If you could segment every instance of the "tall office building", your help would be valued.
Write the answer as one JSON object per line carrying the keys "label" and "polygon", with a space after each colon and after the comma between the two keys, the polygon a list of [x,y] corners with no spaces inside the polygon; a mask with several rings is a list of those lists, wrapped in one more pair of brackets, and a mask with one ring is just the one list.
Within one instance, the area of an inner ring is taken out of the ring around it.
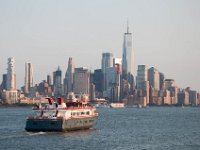
{"label": "tall office building", "polygon": [[163,85],[164,90],[165,89],[169,89],[171,87],[175,87],[176,85],[175,84],[175,80],[173,79],[165,79]]}
{"label": "tall office building", "polygon": [[106,93],[107,91],[106,97],[112,101],[115,102],[115,101],[119,101],[120,95],[120,82],[121,68],[121,64],[116,63],[115,66],[111,67],[110,67],[106,69],[107,71],[106,77],[107,81],[106,90],[107,88]]}
{"label": "tall office building", "polygon": [[152,67],[149,69],[148,70],[148,77],[149,83],[152,87],[153,89],[159,91],[160,89],[160,76],[159,72],[156,68]]}
{"label": "tall office building", "polygon": [[94,69],[93,82],[95,86],[95,88],[97,95],[98,96],[102,96],[102,92],[103,82],[103,77],[102,70],[100,69],[96,69],[95,71]]}
{"label": "tall office building", "polygon": [[58,69],[53,73],[54,77],[53,76],[54,80],[54,92],[55,96],[61,96],[62,94],[62,72],[59,66]]}
{"label": "tall office building", "polygon": [[143,86],[144,82],[148,81],[148,70],[146,65],[138,65],[137,75],[136,80],[136,85],[137,89],[143,89]]}
{"label": "tall office building", "polygon": [[164,74],[160,72],[159,74],[160,84],[160,90],[162,90],[164,85],[164,81],[165,79]]}
{"label": "tall office building", "polygon": [[83,68],[83,67],[81,68],[75,68],[74,77],[74,83],[73,90],[75,94],[88,94],[89,96],[90,82],[90,73],[88,69],[87,68]]}
{"label": "tall office building", "polygon": [[181,105],[189,105],[189,92],[185,90],[183,90],[179,92],[178,95],[178,104]]}
{"label": "tall office building", "polygon": [[103,75],[103,90],[105,94],[106,89],[107,91],[106,86],[107,84],[106,73],[107,75],[106,71],[107,69],[105,68],[113,67],[113,54],[111,53],[103,53],[102,56],[101,67]]}
{"label": "tall office building", "polygon": [[11,58],[8,58],[8,66],[7,70],[6,83],[6,89],[7,90],[3,91],[2,95],[2,99],[3,99],[5,103],[12,104],[16,103],[18,99],[18,96],[16,88],[16,81],[15,66],[15,62],[13,57],[9,57]]}
{"label": "tall office building", "polygon": [[3,77],[1,85],[1,89],[4,90],[5,90],[7,86],[6,81],[7,83],[7,74],[3,74]]}
{"label": "tall office building", "polygon": [[64,84],[64,92],[65,94],[71,92],[73,92],[73,83],[74,69],[74,63],[72,57],[70,57],[68,61],[68,67],[65,75]]}
{"label": "tall office building", "polygon": [[52,84],[52,79],[51,75],[47,75],[47,82],[50,87]]}
{"label": "tall office building", "polygon": [[33,86],[33,68],[31,63],[25,63],[25,85],[24,90],[25,94],[29,94],[31,86],[32,88]]}
{"label": "tall office building", "polygon": [[127,87],[126,87],[123,85],[121,85],[121,94],[121,98],[127,97],[129,94],[133,94],[133,92],[135,88],[134,75],[135,77],[135,69],[134,54],[132,40],[132,33],[129,32],[129,26],[127,21],[127,32],[125,33],[124,34],[123,48],[122,59],[122,80],[121,84],[123,83],[127,83]]}
{"label": "tall office building", "polygon": [[15,66],[15,62],[13,57],[9,57],[11,58],[8,58],[8,62],[7,75],[6,89],[9,90],[16,90],[16,81]]}
{"label": "tall office building", "polygon": [[129,27],[127,22],[127,31],[128,32],[124,33],[123,51],[122,60],[122,72],[123,78],[127,78],[127,75],[130,74],[134,76],[135,74],[134,69],[135,71],[134,55],[133,47],[132,42],[132,33],[129,32]]}

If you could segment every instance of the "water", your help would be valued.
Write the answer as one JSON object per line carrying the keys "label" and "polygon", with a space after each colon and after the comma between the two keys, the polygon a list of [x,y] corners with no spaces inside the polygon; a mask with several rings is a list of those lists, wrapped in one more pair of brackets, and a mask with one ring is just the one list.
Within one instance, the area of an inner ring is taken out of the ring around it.
{"label": "water", "polygon": [[96,110],[100,113],[97,125],[90,130],[58,133],[60,132],[49,133],[43,132],[33,133],[24,131],[25,123],[25,118],[32,113],[31,108],[0,108],[0,150],[6,149],[13,150],[21,149],[19,150],[28,150],[26,149],[34,150],[38,149],[47,150],[53,149],[54,150],[131,150],[135,149],[140,150],[159,150],[163,149],[172,150],[200,150],[200,108],[186,108],[164,107],[153,107],[149,108],[143,109],[132,108],[114,109],[104,108]]}

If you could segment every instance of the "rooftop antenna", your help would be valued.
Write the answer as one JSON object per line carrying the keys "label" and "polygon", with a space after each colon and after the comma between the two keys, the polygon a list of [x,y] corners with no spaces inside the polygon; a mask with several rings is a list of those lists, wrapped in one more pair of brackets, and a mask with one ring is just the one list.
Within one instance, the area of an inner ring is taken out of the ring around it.
{"label": "rooftop antenna", "polygon": [[127,33],[129,33],[129,26],[128,17],[127,20]]}

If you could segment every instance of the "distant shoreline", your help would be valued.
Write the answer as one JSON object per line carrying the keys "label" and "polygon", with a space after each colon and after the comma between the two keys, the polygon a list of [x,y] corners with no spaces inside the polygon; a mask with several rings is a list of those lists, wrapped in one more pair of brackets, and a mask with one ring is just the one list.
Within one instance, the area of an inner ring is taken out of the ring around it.
{"label": "distant shoreline", "polygon": [[33,104],[0,104],[0,108],[13,107],[33,107],[35,105]]}

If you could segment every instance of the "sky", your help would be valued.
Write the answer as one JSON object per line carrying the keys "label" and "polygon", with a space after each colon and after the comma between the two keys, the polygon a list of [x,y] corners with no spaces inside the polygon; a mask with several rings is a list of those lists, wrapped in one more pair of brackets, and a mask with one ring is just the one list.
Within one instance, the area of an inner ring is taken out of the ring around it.
{"label": "sky", "polygon": [[130,30],[133,34],[133,47],[135,55],[136,66],[143,64],[148,66],[157,68],[160,72],[164,73],[166,78],[170,78],[175,79],[177,86],[184,88],[188,86],[200,92],[200,0],[104,0],[0,0],[0,83],[2,80],[2,74],[6,72],[8,57],[14,57],[16,62],[17,87],[19,88],[24,85],[25,69],[25,62],[32,62],[34,70],[34,85],[46,79],[47,74],[52,74],[60,65],[63,78],[67,68],[68,57],[73,57],[76,67],[84,66],[92,70],[97,69],[101,67],[101,58],[103,52],[109,52],[113,53],[115,57],[122,57],[123,34],[126,32],[127,20],[128,17]]}

